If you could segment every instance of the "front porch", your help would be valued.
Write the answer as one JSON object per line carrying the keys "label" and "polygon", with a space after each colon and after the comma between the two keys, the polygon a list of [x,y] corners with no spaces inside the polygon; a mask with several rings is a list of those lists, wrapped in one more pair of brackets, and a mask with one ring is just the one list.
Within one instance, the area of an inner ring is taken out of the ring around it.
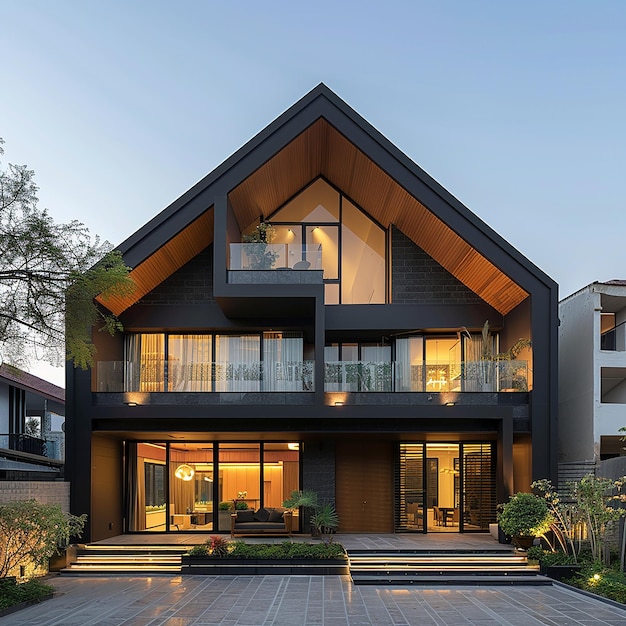
{"label": "front porch", "polygon": [[[494,550],[511,551],[511,545],[501,544],[494,540],[490,533],[431,533],[427,534],[413,533],[364,534],[336,533],[333,541],[340,544],[347,550],[448,550],[469,551]],[[146,546],[174,546],[189,547],[205,543],[210,536],[205,533],[139,533],[115,536],[89,544],[102,546],[111,545]],[[319,543],[319,539],[313,538],[309,535],[294,535],[290,538],[282,537],[246,537],[240,540],[250,543],[280,543],[284,541]]]}

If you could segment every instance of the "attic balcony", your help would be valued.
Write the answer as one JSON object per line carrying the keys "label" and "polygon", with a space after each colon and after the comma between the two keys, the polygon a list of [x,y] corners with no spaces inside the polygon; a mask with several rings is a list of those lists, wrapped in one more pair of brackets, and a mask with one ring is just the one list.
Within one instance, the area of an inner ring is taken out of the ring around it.
{"label": "attic balcony", "polygon": [[322,284],[323,280],[322,253],[321,245],[248,243],[232,243],[229,247],[228,282],[232,284]]}

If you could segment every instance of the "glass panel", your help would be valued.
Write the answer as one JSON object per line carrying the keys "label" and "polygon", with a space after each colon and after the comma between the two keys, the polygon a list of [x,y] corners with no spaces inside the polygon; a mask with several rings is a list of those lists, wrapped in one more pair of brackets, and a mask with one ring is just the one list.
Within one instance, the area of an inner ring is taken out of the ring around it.
{"label": "glass panel", "polygon": [[165,357],[164,353],[165,339],[164,334],[128,334],[125,343],[127,368],[126,375],[126,391],[152,392],[164,392],[165,368]]}
{"label": "glass panel", "polygon": [[396,514],[396,526],[397,530],[425,531],[424,519],[424,498],[425,494],[424,479],[424,444],[410,444],[400,443],[399,474],[399,505]]}
{"label": "glass panel", "polygon": [[218,531],[230,531],[230,516],[234,509],[258,509],[261,503],[260,476],[260,444],[219,444],[219,508]]}
{"label": "glass panel", "polygon": [[205,443],[176,443],[170,444],[169,455],[169,512],[170,530],[213,530],[213,445]]}
{"label": "glass panel", "polygon": [[130,442],[126,444],[127,454],[127,485],[128,531],[141,531],[164,532],[166,528],[166,505],[167,501],[166,492],[166,451],[165,444],[156,444],[145,442]]}
{"label": "glass panel", "polygon": [[460,527],[460,509],[459,486],[460,482],[459,459],[459,444],[434,443],[436,444],[427,444],[428,482],[427,488],[428,518],[428,524],[429,530],[439,532],[457,532]]}
{"label": "glass panel", "polygon": [[263,349],[264,353],[263,366],[263,391],[301,391],[305,388],[303,354],[303,338],[301,333],[293,332],[266,332],[263,336],[264,340]]}
{"label": "glass panel", "polygon": [[332,305],[339,304],[339,289],[340,285],[337,283],[333,283],[329,284],[325,284],[324,305]]}
{"label": "glass panel", "polygon": [[488,531],[490,523],[496,522],[495,469],[495,461],[492,451],[492,443],[480,443],[476,444],[462,444],[462,465],[461,469],[463,478],[463,529],[467,531]]}
{"label": "glass panel", "polygon": [[260,391],[260,373],[261,369],[260,356],[260,335],[216,335],[216,341],[215,386],[215,391],[223,392]]}
{"label": "glass panel", "polygon": [[[282,503],[287,499],[293,491],[300,489],[299,473],[299,465],[301,444],[297,442],[291,443],[264,443],[263,458],[263,506],[269,508],[282,507]],[[299,511],[294,511],[293,528],[299,530]]]}
{"label": "glass panel", "polygon": [[272,216],[272,222],[291,222],[295,223],[306,222],[339,222],[339,193],[322,180],[318,179],[304,190],[284,207]]}
{"label": "glass panel", "polygon": [[321,250],[323,273],[323,279],[339,279],[339,273],[338,267],[339,263],[339,230],[337,226],[323,225],[325,226],[306,226],[306,245],[318,246]]}
{"label": "glass panel", "polygon": [[169,335],[168,340],[168,391],[183,391],[188,392],[211,391],[212,353],[212,335]]}
{"label": "glass panel", "polygon": [[342,304],[381,304],[386,302],[385,281],[385,232],[351,203],[344,198],[342,206],[342,237],[341,300]]}
{"label": "glass panel", "polygon": [[422,336],[413,336],[396,339],[396,365],[395,370],[396,382],[396,391],[405,392],[420,392],[424,391],[425,386],[423,360],[424,358],[424,341]]}
{"label": "glass panel", "polygon": [[449,362],[450,355],[454,353],[454,348],[458,341],[457,339],[433,338],[435,339],[426,338],[426,391],[437,392],[451,390],[450,378],[451,372],[457,372],[458,366]]}

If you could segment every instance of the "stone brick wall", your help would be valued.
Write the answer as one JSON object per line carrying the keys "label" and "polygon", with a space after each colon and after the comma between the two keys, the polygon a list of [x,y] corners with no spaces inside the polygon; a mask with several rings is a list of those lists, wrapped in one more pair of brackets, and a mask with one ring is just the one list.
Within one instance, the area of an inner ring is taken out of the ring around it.
{"label": "stone brick wall", "polygon": [[[330,503],[335,504],[335,450],[333,441],[316,441],[306,443],[302,459],[304,480],[303,489],[313,491],[317,493],[320,503]],[[309,512],[306,511],[302,526],[302,532],[309,532]]]}
{"label": "stone brick wall", "polygon": [[140,300],[140,304],[158,305],[163,304],[185,304],[205,302],[214,302],[213,291],[213,247],[212,244]]}
{"label": "stone brick wall", "polygon": [[392,271],[393,303],[400,304],[479,304],[483,302],[479,297],[451,274],[398,229],[394,227],[392,231]]}
{"label": "stone brick wall", "polygon": [[70,483],[59,481],[2,481],[0,484],[0,503],[24,500],[35,500],[43,504],[58,504],[64,512],[69,512],[70,508]]}

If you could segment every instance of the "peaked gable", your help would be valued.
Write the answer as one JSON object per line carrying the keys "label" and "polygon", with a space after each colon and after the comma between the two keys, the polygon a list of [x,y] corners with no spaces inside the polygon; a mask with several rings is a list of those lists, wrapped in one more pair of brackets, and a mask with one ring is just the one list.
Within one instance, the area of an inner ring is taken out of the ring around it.
{"label": "peaked gable", "polygon": [[[538,281],[554,289],[554,282],[492,230],[385,138],[322,83],[295,104],[206,177],[119,246],[128,264],[134,267],[131,275],[137,285],[137,292],[130,298],[99,300],[118,315],[175,271],[213,240],[213,209],[216,199],[226,195],[241,231],[259,217],[266,218],[315,178],[323,176],[359,205],[384,227],[396,226],[461,282],[502,314],[507,314],[529,296],[531,284]],[[197,240],[195,246],[189,246],[189,239]]]}

